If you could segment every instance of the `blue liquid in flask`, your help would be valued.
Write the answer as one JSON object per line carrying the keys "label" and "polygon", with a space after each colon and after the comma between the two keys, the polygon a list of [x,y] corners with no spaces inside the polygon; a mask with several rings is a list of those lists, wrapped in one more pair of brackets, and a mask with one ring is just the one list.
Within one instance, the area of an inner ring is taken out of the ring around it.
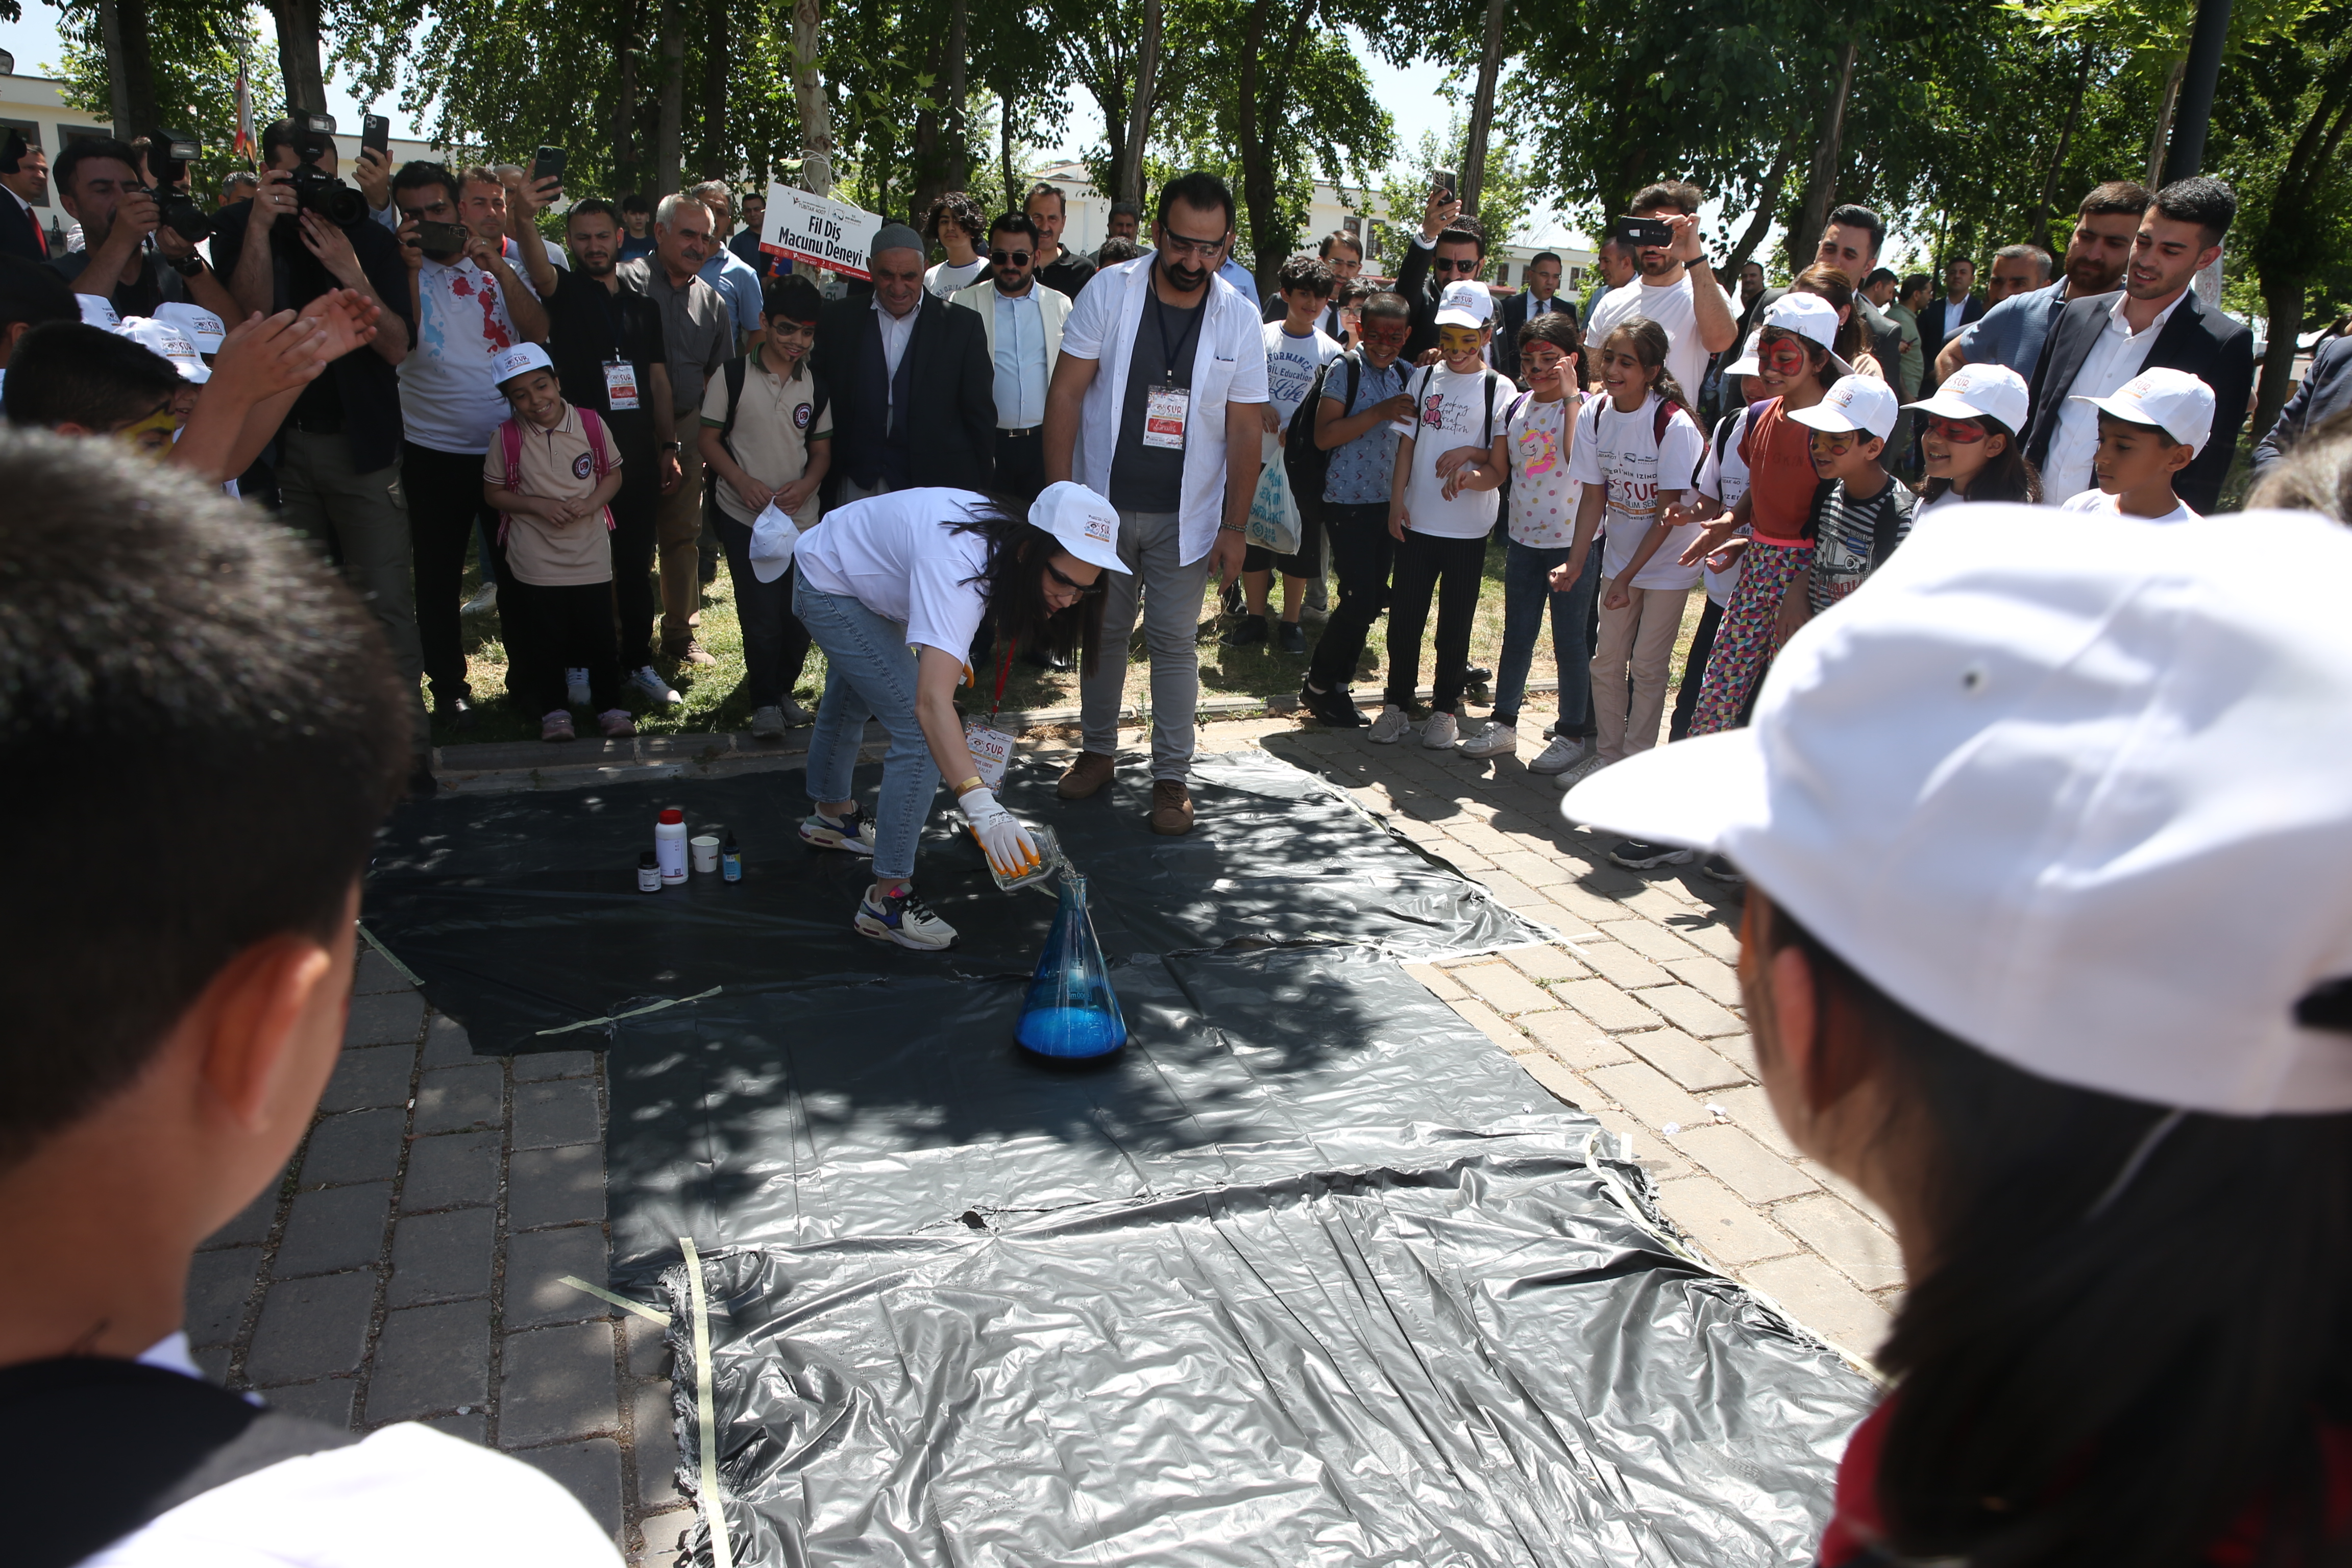
{"label": "blue liquid in flask", "polygon": [[1043,1056],[1069,1059],[1098,1057],[1116,1050],[1127,1041],[1128,1033],[1087,910],[1085,878],[1066,867],[1061,875],[1058,908],[1041,961],[1032,979],[1017,1026],[1016,1038],[1022,1046]]}

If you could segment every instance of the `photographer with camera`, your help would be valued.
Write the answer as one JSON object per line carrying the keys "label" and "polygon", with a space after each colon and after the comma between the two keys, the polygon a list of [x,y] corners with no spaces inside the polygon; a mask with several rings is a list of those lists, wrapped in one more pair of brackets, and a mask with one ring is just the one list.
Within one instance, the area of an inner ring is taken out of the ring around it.
{"label": "photographer with camera", "polygon": [[212,251],[235,296],[225,320],[304,308],[331,290],[347,288],[379,308],[375,336],[365,349],[342,355],[304,390],[279,430],[275,465],[284,523],[329,550],[379,623],[411,697],[413,748],[421,752],[428,739],[420,689],[421,657],[412,584],[410,523],[400,481],[402,420],[397,367],[410,352],[415,328],[405,270],[394,236],[352,209],[358,195],[338,179],[332,135],[315,119],[303,116],[275,121],[260,136],[264,172],[254,195],[216,213]]}
{"label": "photographer with camera", "polygon": [[[152,316],[157,306],[168,301],[192,302],[232,321],[243,318],[229,292],[207,267],[190,237],[163,223],[164,208],[173,199],[169,190],[160,205],[142,151],[113,138],[82,138],[69,144],[55,163],[56,184],[64,209],[83,227],[86,249],[50,256],[47,263],[79,292],[108,298],[120,317]],[[170,173],[184,183],[184,168],[172,166]]]}

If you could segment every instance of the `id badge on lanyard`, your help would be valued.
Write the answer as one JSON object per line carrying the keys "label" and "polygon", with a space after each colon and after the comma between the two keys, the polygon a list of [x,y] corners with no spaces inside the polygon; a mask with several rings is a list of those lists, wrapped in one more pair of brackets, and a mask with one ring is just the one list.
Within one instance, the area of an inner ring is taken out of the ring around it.
{"label": "id badge on lanyard", "polygon": [[1151,386],[1147,392],[1145,413],[1146,416],[1141,443],[1144,447],[1182,450],[1185,444],[1185,428],[1189,405],[1189,388],[1174,386]]}
{"label": "id badge on lanyard", "polygon": [[625,362],[606,362],[602,367],[606,384],[609,408],[614,411],[635,410],[640,407],[638,386],[635,366]]}
{"label": "id badge on lanyard", "polygon": [[993,727],[1010,670],[1013,648],[1008,643],[996,681],[988,721],[968,718],[964,725],[965,742],[984,786],[992,792],[998,790],[1015,744],[1013,737]]}

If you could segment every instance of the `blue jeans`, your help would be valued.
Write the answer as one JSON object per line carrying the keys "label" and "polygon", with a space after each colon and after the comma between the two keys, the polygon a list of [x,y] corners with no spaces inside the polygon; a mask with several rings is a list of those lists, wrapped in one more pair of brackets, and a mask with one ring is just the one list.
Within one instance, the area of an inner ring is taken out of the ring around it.
{"label": "blue jeans", "polygon": [[905,626],[876,614],[854,598],[817,591],[796,573],[793,610],[828,660],[826,683],[808,754],[806,778],[813,803],[853,799],[853,775],[865,723],[869,717],[879,720],[889,740],[875,815],[877,880],[911,878],[920,833],[940,778],[915,715],[918,658],[908,644]]}
{"label": "blue jeans", "polygon": [[1516,724],[1549,599],[1559,680],[1559,734],[1588,738],[1595,733],[1591,688],[1589,626],[1600,576],[1601,548],[1597,539],[1588,551],[1584,569],[1578,582],[1567,591],[1551,591],[1548,579],[1550,571],[1569,560],[1570,548],[1538,548],[1509,541],[1505,566],[1505,632],[1497,668],[1493,720]]}

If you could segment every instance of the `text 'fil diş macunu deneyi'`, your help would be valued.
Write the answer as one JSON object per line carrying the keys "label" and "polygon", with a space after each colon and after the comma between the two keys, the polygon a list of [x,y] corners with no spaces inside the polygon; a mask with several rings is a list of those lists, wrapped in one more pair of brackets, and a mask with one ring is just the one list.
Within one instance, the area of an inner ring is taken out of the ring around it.
{"label": "text 'fil di\u015f macunu deneyi'", "polygon": [[872,241],[883,219],[854,206],[772,181],[769,191],[766,227],[761,240],[762,250],[810,262],[855,278],[866,278]]}

